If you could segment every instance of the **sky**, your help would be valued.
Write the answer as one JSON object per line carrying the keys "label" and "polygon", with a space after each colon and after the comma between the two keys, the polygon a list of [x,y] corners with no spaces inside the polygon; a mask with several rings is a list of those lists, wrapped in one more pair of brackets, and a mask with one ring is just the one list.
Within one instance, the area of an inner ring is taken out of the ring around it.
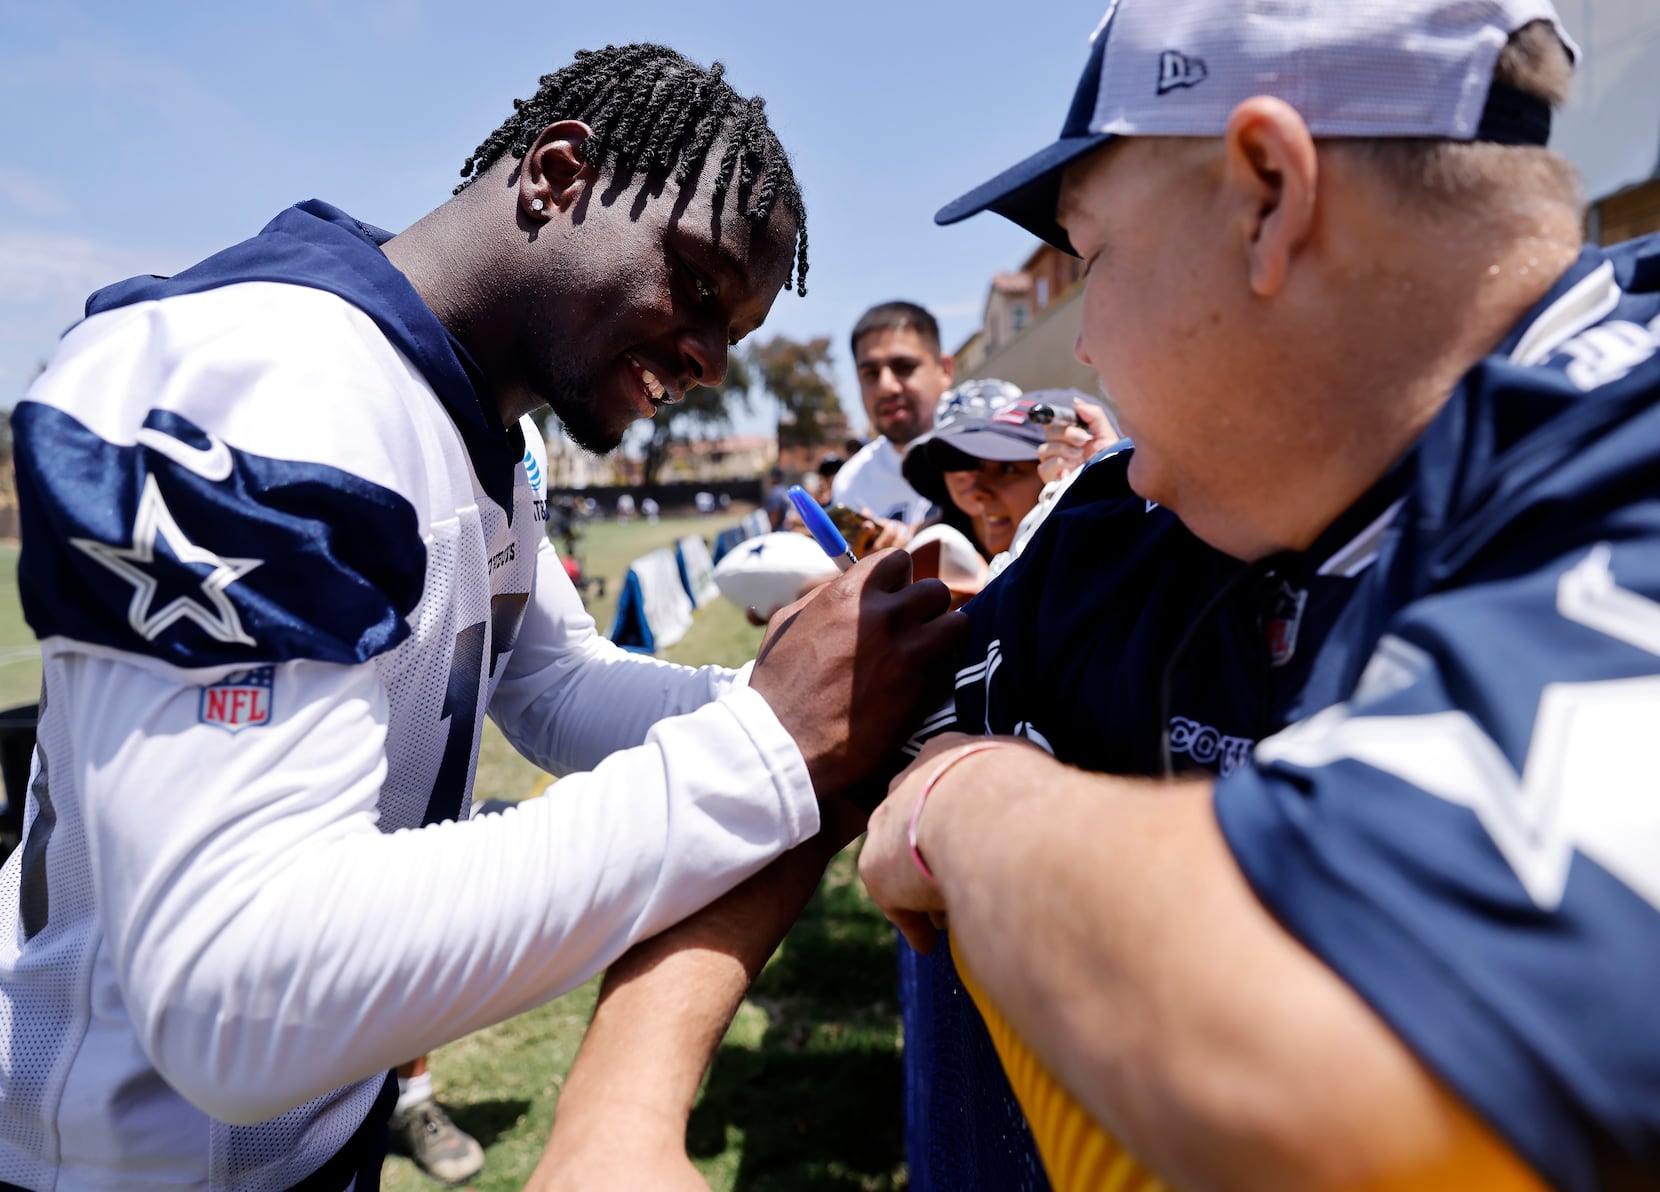
{"label": "sky", "polygon": [[281,209],[313,196],[397,232],[447,199],[462,161],[548,73],[566,64],[576,50],[642,40],[664,42],[705,65],[719,59],[740,94],[765,96],[770,121],[793,158],[809,214],[809,296],[781,295],[761,334],[832,338],[843,403],[859,428],[863,421],[845,340],[852,323],[869,304],[899,297],[921,302],[938,316],[948,351],[978,327],[991,274],[1017,268],[1038,242],[995,215],[944,228],[931,223],[937,207],[1052,140],[1058,131],[1106,0],[1043,0],[1021,3],[848,0],[839,4],[749,0],[611,0],[598,4],[506,4],[491,0],[283,0],[263,4],[112,0],[0,2],[0,286],[0,408],[14,404],[94,288],[136,273],[170,273],[253,234]]}

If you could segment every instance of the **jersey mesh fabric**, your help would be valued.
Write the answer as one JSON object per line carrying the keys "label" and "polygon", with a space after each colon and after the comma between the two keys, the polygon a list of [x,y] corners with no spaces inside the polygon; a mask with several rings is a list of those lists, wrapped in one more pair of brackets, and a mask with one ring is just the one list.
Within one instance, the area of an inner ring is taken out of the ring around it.
{"label": "jersey mesh fabric", "polygon": [[246,1192],[281,1192],[291,1186],[285,1161],[300,1149],[312,1154],[333,1154],[339,1152],[359,1129],[386,1083],[385,1077],[377,1077],[312,1101],[274,1120],[254,1127],[235,1127],[215,1122],[211,1144],[214,1186]]}
{"label": "jersey mesh fabric", "polygon": [[[33,1144],[36,1154],[55,1154],[59,1140],[48,1136],[39,1123],[50,1118],[40,1112],[53,1080],[53,1060],[61,1062],[74,1045],[68,1036],[77,1029],[74,993],[86,984],[93,957],[92,940],[63,926],[90,908],[92,876],[84,855],[76,854],[65,863],[56,861],[47,898],[60,901],[61,909],[31,941],[30,962],[48,970],[48,977],[38,988],[41,996],[23,1003],[0,999],[0,1035],[11,1039],[18,1052],[0,1078],[0,1116],[7,1120],[7,1131]],[[44,858],[17,850],[9,857],[0,876],[0,914],[15,922],[23,881],[44,883]],[[52,1177],[46,1168],[36,1164],[14,1165],[5,1149],[0,1149],[0,1178],[23,1183]],[[32,829],[42,810],[38,769],[32,774],[24,821]],[[74,817],[78,800],[56,800],[51,814]],[[0,944],[9,961],[18,957],[19,941],[13,937]],[[75,828],[59,821],[56,831]]]}
{"label": "jersey mesh fabric", "polygon": [[[414,653],[401,647],[388,658],[385,668],[389,706],[388,733],[409,733],[405,748],[411,757],[437,758],[445,747],[445,722],[424,716],[401,715],[407,709],[438,707],[445,700],[444,673],[407,663],[419,662]],[[455,543],[442,527],[436,527],[428,543],[428,589],[414,617],[419,627],[412,640],[417,641],[439,632],[439,621],[454,600],[455,578]],[[383,827],[395,821],[400,826],[420,825],[431,790],[393,785],[390,774],[382,794]]]}

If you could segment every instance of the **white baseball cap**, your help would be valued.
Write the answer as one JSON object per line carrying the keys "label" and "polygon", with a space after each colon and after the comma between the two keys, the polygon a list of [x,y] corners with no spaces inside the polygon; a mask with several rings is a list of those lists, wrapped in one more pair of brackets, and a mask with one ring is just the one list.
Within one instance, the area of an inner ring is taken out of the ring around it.
{"label": "white baseball cap", "polygon": [[945,226],[989,208],[1069,253],[1072,245],[1055,218],[1061,171],[1069,163],[1117,136],[1221,136],[1235,106],[1253,96],[1275,96],[1294,106],[1315,137],[1416,138],[1544,145],[1550,134],[1550,107],[1541,99],[1493,82],[1494,66],[1510,35],[1531,21],[1548,20],[1572,57],[1579,54],[1548,0],[1113,0],[1093,35],[1087,63],[1057,141],[940,209],[934,221]]}

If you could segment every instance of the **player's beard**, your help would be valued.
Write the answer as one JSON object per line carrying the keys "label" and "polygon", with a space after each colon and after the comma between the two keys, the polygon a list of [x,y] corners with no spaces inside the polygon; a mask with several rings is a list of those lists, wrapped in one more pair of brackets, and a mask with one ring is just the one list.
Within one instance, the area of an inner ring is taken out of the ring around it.
{"label": "player's beard", "polygon": [[617,449],[633,419],[625,416],[618,426],[615,412],[604,409],[604,380],[614,367],[602,353],[594,352],[578,338],[554,332],[548,324],[538,324],[525,348],[525,372],[532,392],[550,408],[562,426],[567,437],[581,449],[597,456],[605,456]]}
{"label": "player's beard", "polygon": [[581,449],[597,456],[604,456],[619,448],[628,425],[618,428],[610,425],[602,418],[591,383],[584,383],[567,374],[552,378],[545,400],[560,422],[565,434]]}

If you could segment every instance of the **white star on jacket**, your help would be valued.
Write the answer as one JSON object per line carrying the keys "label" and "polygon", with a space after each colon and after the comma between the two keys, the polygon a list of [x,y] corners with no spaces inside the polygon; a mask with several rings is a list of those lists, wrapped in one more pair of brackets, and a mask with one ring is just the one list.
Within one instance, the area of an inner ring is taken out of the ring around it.
{"label": "white star on jacket", "polygon": [[[191,620],[217,641],[256,645],[244,631],[236,611],[224,589],[263,563],[262,559],[224,558],[190,541],[180,529],[159,492],[154,476],[148,476],[136,515],[130,547],[119,547],[84,538],[71,538],[72,544],[135,587],[128,609],[128,622],[136,633],[151,641],[180,619]],[[155,563],[155,545],[158,535],[164,539],[179,562],[211,566],[212,571],[200,582],[206,605],[181,595],[157,611],[151,609],[158,583],[144,568]]]}

